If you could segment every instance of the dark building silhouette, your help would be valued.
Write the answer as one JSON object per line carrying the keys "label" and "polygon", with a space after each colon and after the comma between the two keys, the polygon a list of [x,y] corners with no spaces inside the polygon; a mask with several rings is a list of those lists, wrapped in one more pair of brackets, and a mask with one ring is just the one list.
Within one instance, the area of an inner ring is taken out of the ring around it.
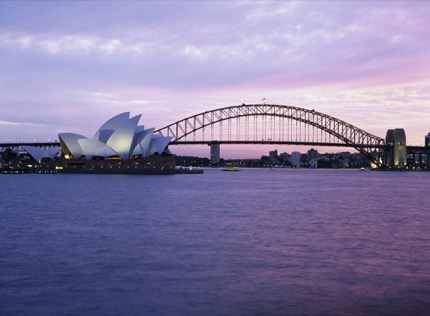
{"label": "dark building silhouette", "polygon": [[220,162],[220,143],[216,142],[212,142],[210,145],[210,159],[211,163],[215,164],[219,164]]}
{"label": "dark building silhouette", "polygon": [[425,137],[425,147],[426,147],[430,148],[430,131]]}
{"label": "dark building silhouette", "polygon": [[423,147],[417,146],[408,146],[407,151],[407,160],[408,170],[430,170],[430,131],[425,137],[425,142]]}

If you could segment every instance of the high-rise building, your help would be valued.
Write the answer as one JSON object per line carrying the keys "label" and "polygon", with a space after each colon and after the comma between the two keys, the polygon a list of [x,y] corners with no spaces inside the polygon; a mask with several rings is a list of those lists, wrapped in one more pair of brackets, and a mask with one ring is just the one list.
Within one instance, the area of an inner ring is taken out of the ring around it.
{"label": "high-rise building", "polygon": [[214,142],[210,144],[210,160],[212,164],[216,164],[220,163],[220,143]]}
{"label": "high-rise building", "polygon": [[278,154],[277,150],[273,150],[275,151],[269,151],[269,157],[270,159],[274,159],[278,158]]}

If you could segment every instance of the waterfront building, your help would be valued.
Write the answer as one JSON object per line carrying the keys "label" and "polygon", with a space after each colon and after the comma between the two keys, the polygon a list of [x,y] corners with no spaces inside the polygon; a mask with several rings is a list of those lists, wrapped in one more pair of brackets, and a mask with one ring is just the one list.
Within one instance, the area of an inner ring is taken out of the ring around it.
{"label": "waterfront building", "polygon": [[308,160],[308,164],[310,168],[318,168],[318,161],[319,155],[318,151],[312,148],[311,149],[307,151]]}
{"label": "waterfront building", "polygon": [[290,154],[289,154],[285,152],[280,154],[279,154],[278,158],[284,161],[290,161],[291,159],[291,158]]}
{"label": "waterfront building", "polygon": [[276,150],[272,151],[269,151],[269,157],[268,162],[272,165],[276,165],[280,164],[278,153],[278,151]]}
{"label": "waterfront building", "polygon": [[430,147],[408,146],[407,151],[407,164],[408,170],[430,170]]}
{"label": "waterfront building", "polygon": [[219,164],[220,162],[220,143],[214,142],[210,144],[210,162],[213,164]]}
{"label": "waterfront building", "polygon": [[269,159],[277,159],[278,157],[278,151],[276,150],[272,151],[269,151]]}
{"label": "waterfront building", "polygon": [[291,161],[290,161],[293,167],[300,167],[301,163],[301,153],[297,151],[295,151],[291,153]]}
{"label": "waterfront building", "polygon": [[430,131],[425,137],[425,147],[429,147],[430,149]]}

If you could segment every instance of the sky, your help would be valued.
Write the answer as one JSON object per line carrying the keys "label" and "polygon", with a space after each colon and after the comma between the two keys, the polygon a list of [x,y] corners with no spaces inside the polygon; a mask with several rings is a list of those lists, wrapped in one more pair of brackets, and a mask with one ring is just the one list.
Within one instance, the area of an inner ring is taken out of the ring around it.
{"label": "sky", "polygon": [[[425,136],[430,130],[430,1],[150,1],[0,1],[0,141],[45,141],[58,139],[58,133],[70,132],[92,137],[100,125],[116,114],[128,111],[133,115],[142,114],[141,125],[159,128],[204,111],[235,105],[263,103],[295,106],[315,110],[341,119],[383,139],[388,129],[405,128],[408,145],[423,145]],[[243,146],[223,145],[220,154],[226,158],[257,158],[271,150],[291,152],[294,148],[286,146]],[[176,146],[169,149],[176,154],[209,156],[208,146]]]}

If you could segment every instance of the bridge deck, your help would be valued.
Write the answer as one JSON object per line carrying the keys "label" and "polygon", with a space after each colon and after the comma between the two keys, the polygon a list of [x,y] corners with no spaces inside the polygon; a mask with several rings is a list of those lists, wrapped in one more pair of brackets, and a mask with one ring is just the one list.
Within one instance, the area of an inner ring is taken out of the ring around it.
{"label": "bridge deck", "polygon": [[336,147],[351,147],[358,148],[356,147],[363,148],[383,148],[386,146],[383,144],[354,144],[336,143],[314,142],[285,141],[261,140],[263,141],[173,141],[168,145],[209,145],[213,143],[226,144],[246,144],[250,145],[254,144],[255,145],[259,144],[282,145],[301,145],[313,146]]}

